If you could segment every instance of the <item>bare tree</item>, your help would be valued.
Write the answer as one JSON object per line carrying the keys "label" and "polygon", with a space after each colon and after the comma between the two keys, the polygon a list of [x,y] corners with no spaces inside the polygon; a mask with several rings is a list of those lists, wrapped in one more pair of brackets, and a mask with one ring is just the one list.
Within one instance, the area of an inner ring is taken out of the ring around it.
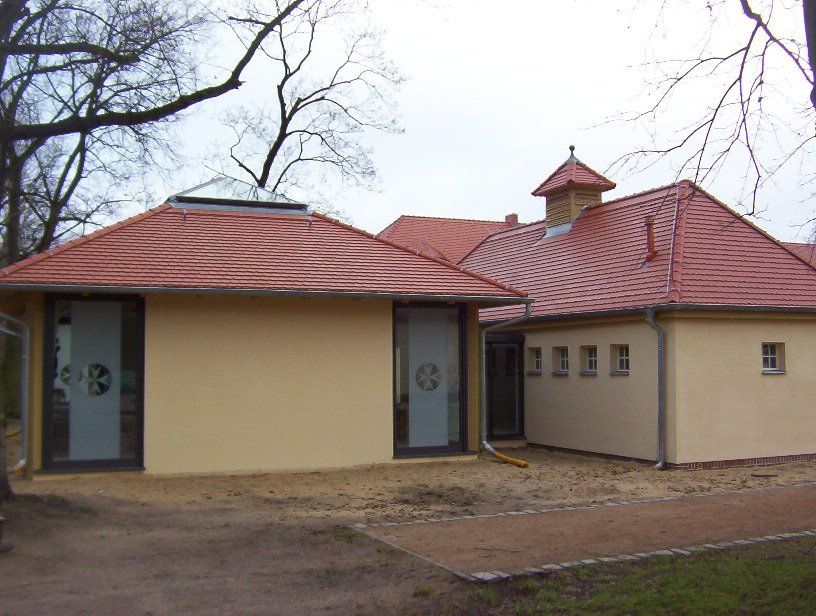
{"label": "bare tree", "polygon": [[[613,163],[618,170],[641,169],[670,154],[678,162],[678,175],[691,173],[695,182],[703,183],[721,170],[728,160],[743,166],[746,197],[742,204],[747,215],[755,215],[758,210],[758,197],[762,188],[789,164],[808,160],[814,146],[816,111],[816,86],[813,79],[816,62],[816,0],[803,0],[803,10],[771,0],[702,0],[697,6],[709,12],[709,30],[701,26],[700,32],[686,33],[686,41],[700,41],[690,55],[683,58],[657,61],[652,66],[663,73],[657,84],[650,84],[654,101],[645,109],[623,119],[647,127],[651,134],[650,146],[629,152]],[[725,12],[736,8],[746,23],[744,39],[730,47],[719,42],[711,33]],[[678,114],[682,104],[685,119],[692,118],[678,130],[668,130],[662,120],[671,113]],[[662,0],[659,20],[666,20],[665,11],[678,8],[672,0]],[[808,170],[803,179],[810,182],[815,178]],[[688,3],[684,3],[680,10],[688,10]]]}
{"label": "bare tree", "polygon": [[270,95],[255,108],[243,107],[228,114],[226,121],[236,136],[230,151],[230,160],[259,186],[280,192],[295,187],[307,189],[311,200],[318,198],[319,185],[325,185],[325,176],[331,171],[343,181],[369,186],[376,173],[369,151],[362,143],[361,134],[368,129],[396,133],[402,130],[395,119],[393,95],[402,78],[399,72],[384,56],[378,44],[378,33],[360,22],[366,11],[367,3],[354,0],[332,0],[313,4],[280,28],[260,47],[266,58],[269,78],[264,87]]}

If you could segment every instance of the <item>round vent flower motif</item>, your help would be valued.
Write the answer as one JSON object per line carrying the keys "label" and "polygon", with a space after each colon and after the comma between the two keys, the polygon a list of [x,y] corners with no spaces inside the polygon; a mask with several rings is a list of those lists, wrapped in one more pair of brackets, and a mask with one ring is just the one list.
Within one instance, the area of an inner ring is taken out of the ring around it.
{"label": "round vent flower motif", "polygon": [[430,392],[438,388],[440,381],[440,372],[438,367],[436,364],[428,362],[420,365],[415,374],[415,379],[417,384],[422,390]]}
{"label": "round vent flower motif", "polygon": [[80,371],[79,378],[79,385],[88,396],[99,396],[104,394],[110,389],[112,378],[110,371],[106,366],[99,364],[89,364]]}

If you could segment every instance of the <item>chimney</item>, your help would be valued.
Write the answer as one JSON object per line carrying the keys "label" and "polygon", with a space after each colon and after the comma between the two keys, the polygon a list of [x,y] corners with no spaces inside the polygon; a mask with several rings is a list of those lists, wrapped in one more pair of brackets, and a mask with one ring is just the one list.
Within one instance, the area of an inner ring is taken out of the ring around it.
{"label": "chimney", "polygon": [[575,220],[583,208],[596,206],[602,204],[602,193],[615,187],[615,183],[596,172],[580,161],[574,154],[575,146],[569,145],[570,157],[532,192],[533,196],[545,197],[546,221],[548,227],[568,224]]}
{"label": "chimney", "polygon": [[518,215],[516,213],[512,213],[505,216],[505,222],[511,227],[515,227],[519,225]]}
{"label": "chimney", "polygon": [[654,235],[654,215],[648,215],[645,217],[646,239],[646,253],[645,262],[651,262],[657,256],[657,252],[655,248]]}

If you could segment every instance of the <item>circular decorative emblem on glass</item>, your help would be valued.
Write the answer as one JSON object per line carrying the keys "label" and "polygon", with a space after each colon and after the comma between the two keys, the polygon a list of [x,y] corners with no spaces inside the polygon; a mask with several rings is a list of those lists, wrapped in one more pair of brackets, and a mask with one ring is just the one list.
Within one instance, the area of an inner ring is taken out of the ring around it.
{"label": "circular decorative emblem on glass", "polygon": [[416,372],[415,377],[417,385],[423,390],[429,392],[435,390],[440,385],[440,374],[438,366],[433,363],[425,363],[420,365]]}
{"label": "circular decorative emblem on glass", "polygon": [[99,396],[104,394],[109,390],[112,380],[111,374],[108,368],[100,364],[89,364],[80,371],[79,378],[79,384],[88,396]]}

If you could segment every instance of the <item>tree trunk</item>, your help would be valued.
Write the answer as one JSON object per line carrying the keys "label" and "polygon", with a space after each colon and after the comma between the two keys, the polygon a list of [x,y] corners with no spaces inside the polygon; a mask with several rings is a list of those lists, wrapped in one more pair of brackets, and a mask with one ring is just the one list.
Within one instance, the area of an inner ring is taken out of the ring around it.
{"label": "tree trunk", "polygon": [[[816,0],[804,0],[803,4],[805,33],[806,42],[808,53],[808,59],[812,75],[816,77]],[[816,109],[816,83],[814,83],[810,96],[812,106]]]}

